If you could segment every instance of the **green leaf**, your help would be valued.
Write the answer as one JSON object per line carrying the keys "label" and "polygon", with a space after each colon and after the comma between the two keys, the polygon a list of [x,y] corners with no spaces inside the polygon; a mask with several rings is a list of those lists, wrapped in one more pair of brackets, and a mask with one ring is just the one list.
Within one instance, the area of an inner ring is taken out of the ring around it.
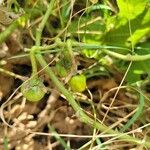
{"label": "green leaf", "polygon": [[[120,16],[109,18],[111,19],[108,19],[109,26],[113,25],[113,28],[108,30],[102,39],[104,44],[106,45],[106,44],[118,46],[127,46],[127,47],[131,46],[130,43],[132,42],[133,45],[136,45],[144,36],[149,34],[150,32],[150,11],[147,7],[142,13],[135,18],[131,20],[130,21],[130,26],[128,20],[120,17]],[[131,33],[130,31],[131,29]]]}
{"label": "green leaf", "polygon": [[101,18],[99,16],[95,21],[91,22],[93,21],[90,22],[89,20],[92,20],[96,18],[90,17],[82,17],[81,20],[74,20],[71,22],[69,27],[68,28],[68,32],[70,32],[72,34],[80,34],[81,37],[82,35],[85,36],[85,35],[88,36],[92,36],[94,37],[95,35],[100,36],[104,35],[102,34],[105,30],[105,25],[101,22]]}
{"label": "green leaf", "polygon": [[[144,17],[140,18],[136,18],[140,20],[137,22],[137,23],[139,26],[136,25],[136,22],[132,25],[134,25],[138,27],[136,31],[135,29],[135,31],[128,39],[128,41],[132,41],[133,45],[134,45],[139,42],[141,38],[142,39],[144,36],[149,34],[150,32],[150,9],[146,9],[148,10],[143,12],[144,15],[141,15]],[[141,23],[138,22],[140,21]]]}
{"label": "green leaf", "polygon": [[134,32],[127,40],[127,41],[131,42],[132,40],[132,44],[135,45],[137,42],[138,44],[138,40],[139,42],[141,38],[142,40],[142,36],[143,38],[146,34],[150,33],[150,27],[146,27],[148,28],[143,29],[145,28],[141,29],[139,29]]}
{"label": "green leaf", "polygon": [[131,66],[129,71],[128,72],[128,73],[126,77],[127,82],[128,80],[128,84],[131,84],[141,80],[141,75],[144,74],[144,71],[141,66],[141,62],[133,62],[132,66]]}
{"label": "green leaf", "polygon": [[135,18],[144,11],[146,5],[148,1],[146,0],[117,0],[117,2],[119,9],[119,16],[124,17],[128,19],[133,19]]}

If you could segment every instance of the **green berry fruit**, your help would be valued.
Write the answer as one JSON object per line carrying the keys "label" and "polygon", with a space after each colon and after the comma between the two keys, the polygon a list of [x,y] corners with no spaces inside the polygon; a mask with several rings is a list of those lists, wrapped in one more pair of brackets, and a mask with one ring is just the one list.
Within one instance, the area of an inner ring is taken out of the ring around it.
{"label": "green berry fruit", "polygon": [[41,100],[44,96],[46,92],[46,89],[41,79],[37,78],[32,78],[34,79],[31,79],[25,82],[21,87],[21,91],[24,97],[29,101],[33,102],[37,102]]}
{"label": "green berry fruit", "polygon": [[62,77],[66,77],[68,73],[67,74],[67,70],[61,65],[62,64],[58,62],[57,64],[56,62],[56,70],[59,76]]}
{"label": "green berry fruit", "polygon": [[71,86],[72,91],[77,92],[83,92],[86,88],[86,77],[83,75],[78,75],[74,76],[70,79],[69,84],[70,88]]}

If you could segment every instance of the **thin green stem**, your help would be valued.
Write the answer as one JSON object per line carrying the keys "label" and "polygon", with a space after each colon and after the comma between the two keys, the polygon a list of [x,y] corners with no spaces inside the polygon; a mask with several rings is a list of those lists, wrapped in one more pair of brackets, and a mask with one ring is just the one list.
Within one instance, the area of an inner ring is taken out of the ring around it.
{"label": "thin green stem", "polygon": [[142,61],[150,59],[150,54],[144,55],[136,55],[138,54],[134,55],[129,54],[125,55],[121,54],[111,51],[105,49],[103,50],[102,51],[107,54],[116,58],[121,59],[127,61]]}
{"label": "thin green stem", "polygon": [[9,150],[8,144],[9,146],[8,137],[6,135],[4,138],[4,150]]}
{"label": "thin green stem", "polygon": [[[68,39],[66,43],[67,53],[65,57],[68,61],[68,66],[70,67],[66,67],[68,70],[69,68],[71,72],[70,73],[74,74],[76,72],[77,66],[76,68],[76,63],[74,57],[72,46],[72,43],[71,39]],[[69,64],[70,62],[70,65]]]}
{"label": "thin green stem", "polygon": [[36,32],[36,45],[34,48],[33,46],[31,50],[30,51],[30,57],[32,68],[32,76],[37,76],[37,66],[36,62],[35,55],[36,46],[41,46],[40,45],[40,44],[42,32],[46,23],[48,19],[50,14],[51,14],[52,9],[54,5],[55,0],[51,0],[51,2],[50,2],[47,10],[45,14],[43,19],[42,20],[42,21],[39,26],[39,27]]}
{"label": "thin green stem", "polygon": [[78,42],[72,42],[72,46],[83,48],[90,49],[105,49],[103,48],[108,49],[116,49],[125,50],[130,52],[130,49],[125,47],[111,46],[104,45],[94,44],[90,44]]}
{"label": "thin green stem", "polygon": [[[130,51],[129,50],[129,49],[121,47],[107,46],[103,45],[89,44],[74,42],[72,42],[72,47],[76,48],[85,49],[101,49],[98,51],[100,51],[106,54],[122,60],[127,61],[142,61],[150,59],[150,54],[143,55],[139,55],[137,54],[133,55],[129,54],[125,55],[118,53],[117,53],[113,51],[107,50],[108,49],[121,49]],[[58,41],[60,42],[57,42],[54,44],[47,46],[41,47],[43,46],[37,46],[36,49],[40,51],[49,50],[53,48],[55,48],[59,46],[59,47],[63,47],[67,45],[68,44]],[[30,50],[29,48],[28,50]]]}
{"label": "thin green stem", "polygon": [[139,98],[140,103],[139,101],[139,106],[137,107],[137,111],[136,112],[133,116],[123,127],[124,128],[121,128],[120,132],[124,132],[137,120],[141,114],[143,110],[144,106],[144,97],[141,93],[140,96],[140,100]]}
{"label": "thin green stem", "polygon": [[40,44],[42,32],[47,21],[52,11],[55,1],[56,0],[51,0],[49,4],[46,12],[43,19],[42,18],[42,22],[40,24],[38,30],[37,28],[36,37],[36,46],[40,46]]}
{"label": "thin green stem", "polygon": [[7,27],[4,31],[0,33],[0,44],[6,40],[12,33],[12,32],[20,26],[19,22],[17,20],[15,21]]}
{"label": "thin green stem", "polygon": [[64,139],[59,136],[59,135],[55,130],[50,124],[48,124],[49,132],[54,134],[54,136],[56,139],[57,140],[58,140],[65,149],[66,150],[71,150],[71,149],[66,143]]}
{"label": "thin green stem", "polygon": [[[37,50],[35,51],[43,51],[53,49],[57,47],[57,44],[55,42],[54,44],[46,46],[35,46],[33,47]],[[31,49],[27,48],[25,48],[25,51],[31,51]]]}
{"label": "thin green stem", "polygon": [[31,51],[30,52],[30,57],[32,68],[32,75],[30,76],[37,76],[37,65],[35,55],[35,47],[32,47]]}

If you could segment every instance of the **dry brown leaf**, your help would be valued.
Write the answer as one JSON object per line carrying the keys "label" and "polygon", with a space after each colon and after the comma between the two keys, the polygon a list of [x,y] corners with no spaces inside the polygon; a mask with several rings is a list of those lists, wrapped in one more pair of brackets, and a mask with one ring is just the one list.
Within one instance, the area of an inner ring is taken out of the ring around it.
{"label": "dry brown leaf", "polygon": [[10,24],[20,16],[19,14],[15,14],[14,12],[10,12],[7,7],[0,6],[0,23],[4,25],[9,25]]}

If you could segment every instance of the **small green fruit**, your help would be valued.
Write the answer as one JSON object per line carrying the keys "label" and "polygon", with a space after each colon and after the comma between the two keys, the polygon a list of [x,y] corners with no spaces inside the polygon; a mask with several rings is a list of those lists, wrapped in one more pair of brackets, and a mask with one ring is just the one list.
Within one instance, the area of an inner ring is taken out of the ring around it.
{"label": "small green fruit", "polygon": [[32,78],[34,79],[31,79],[24,83],[21,87],[21,91],[24,97],[29,101],[33,102],[37,102],[41,100],[44,96],[46,92],[46,89],[41,79],[37,78]]}
{"label": "small green fruit", "polygon": [[70,79],[69,84],[70,88],[71,86],[72,91],[77,92],[83,92],[86,88],[86,77],[83,75],[78,75],[74,76]]}
{"label": "small green fruit", "polygon": [[68,73],[67,74],[67,70],[59,63],[56,63],[56,70],[59,76],[62,77],[66,77]]}
{"label": "small green fruit", "polygon": [[56,63],[56,70],[57,74],[61,77],[65,77],[69,74],[70,70],[71,72],[72,62],[70,57],[68,57],[68,50],[67,53],[65,51],[63,55],[62,53],[61,59]]}

